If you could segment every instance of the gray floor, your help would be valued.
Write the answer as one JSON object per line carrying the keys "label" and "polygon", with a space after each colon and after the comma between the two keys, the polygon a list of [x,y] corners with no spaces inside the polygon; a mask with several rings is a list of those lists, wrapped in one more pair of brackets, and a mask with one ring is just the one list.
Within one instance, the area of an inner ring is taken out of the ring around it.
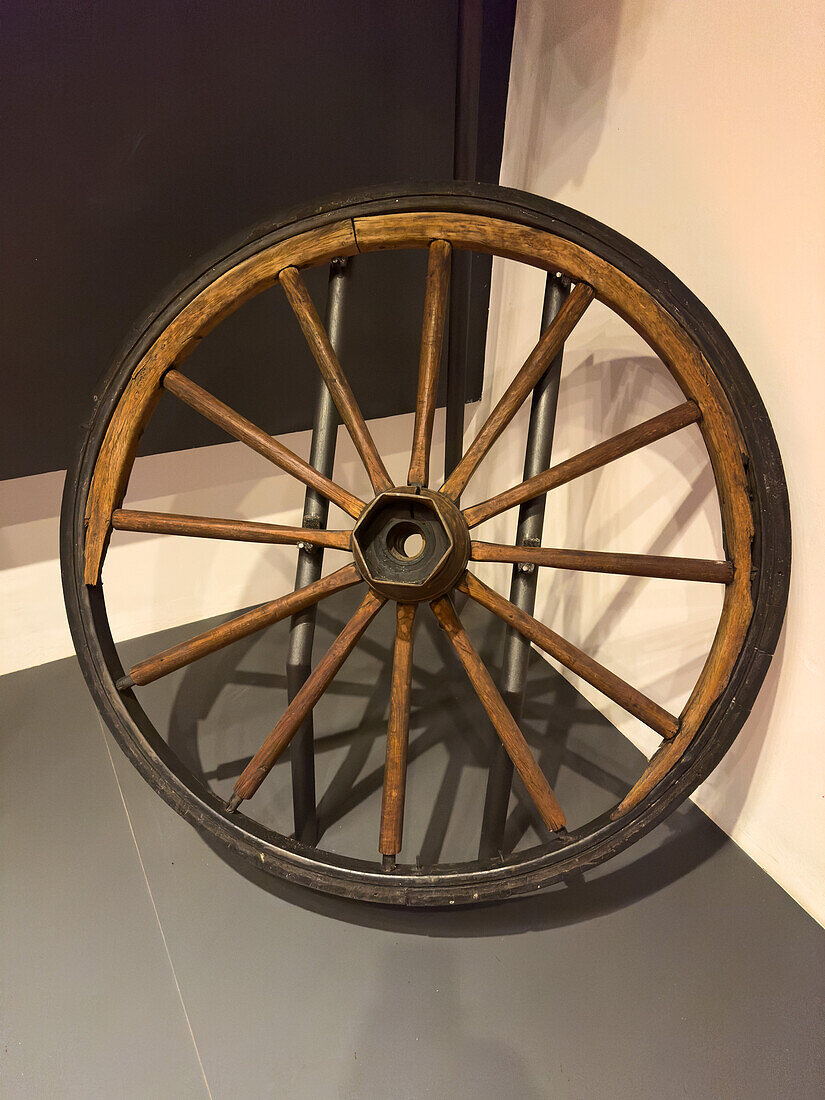
{"label": "gray floor", "polygon": [[[466,911],[407,913],[326,899],[236,868],[164,805],[130,766],[101,726],[73,659],[4,677],[2,691],[2,943],[3,1043],[0,1089],[4,1097],[230,1097],[805,1098],[823,1095],[823,1002],[825,998],[825,934],[706,818],[690,805],[610,864],[540,898]],[[416,677],[405,859],[459,859],[476,840],[478,805],[492,742],[441,641],[422,622],[415,646],[425,665]],[[224,651],[145,692],[145,706],[181,756],[224,794],[283,704],[283,633],[275,630],[236,652]],[[336,680],[336,692],[319,707],[318,773],[325,847],[372,856],[376,837],[389,630],[388,618]],[[607,806],[642,764],[633,749],[538,659],[532,671],[525,731],[574,820]],[[273,825],[289,828],[288,770],[280,764],[260,794],[259,812]],[[536,826],[514,793],[507,843],[533,844]],[[128,657],[145,656],[189,631],[178,631],[125,646]],[[324,612],[321,646],[344,620],[346,602]],[[479,640],[492,658],[501,640],[492,634]]]}

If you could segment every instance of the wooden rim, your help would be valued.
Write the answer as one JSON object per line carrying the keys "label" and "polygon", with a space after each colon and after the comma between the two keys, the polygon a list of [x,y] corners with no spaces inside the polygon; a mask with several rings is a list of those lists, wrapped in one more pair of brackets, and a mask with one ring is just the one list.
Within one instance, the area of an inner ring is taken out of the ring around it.
{"label": "wooden rim", "polygon": [[[83,551],[85,584],[97,587],[111,529],[148,530],[293,543],[302,529],[264,530],[278,525],[237,524],[230,534],[225,521],[193,517],[162,517],[120,510],[138,439],[163,389],[192,397],[192,384],[176,369],[199,339],[242,302],[280,280],[372,480],[376,493],[389,487],[390,481],[316,315],[307,306],[298,269],[339,256],[388,248],[427,248],[430,252],[418,402],[408,481],[412,486],[427,478],[437,356],[443,331],[446,278],[451,250],[470,249],[508,257],[550,271],[564,271],[577,285],[573,304],[545,347],[538,347],[525,365],[511,401],[518,407],[593,297],[607,304],[635,328],[675,376],[695,414],[683,421],[699,423],[711,459],[719,497],[727,562],[668,559],[672,566],[642,555],[593,555],[562,564],[551,556],[566,553],[538,547],[535,564],[713,581],[726,585],[723,609],[711,651],[682,714],[671,723],[663,719],[655,726],[665,739],[640,779],[612,813],[616,821],[632,813],[682,757],[729,680],[751,622],[751,542],[754,532],[745,462],[747,450],[729,401],[698,344],[659,301],[617,267],[561,235],[499,218],[447,211],[431,211],[348,218],[281,240],[227,269],[183,307],[142,355],[110,416],[93,469],[85,509],[87,530]],[[513,414],[509,408],[497,409],[469,449],[470,460],[441,487],[445,496],[455,498]],[[395,775],[387,789],[396,791],[382,820],[382,854],[388,836],[398,834],[398,790],[403,805],[403,778],[397,774],[406,734],[402,715],[391,718],[387,776],[394,759]],[[476,674],[449,601],[440,599],[434,609],[483,701],[484,687]],[[357,517],[364,503],[352,497],[329,496],[341,487],[319,486],[309,471],[283,465],[298,457],[274,451],[266,456],[339,503],[348,498],[348,514]],[[403,694],[412,646],[403,644],[413,622],[399,612],[397,643],[399,693]],[[380,607],[366,599],[340,646],[344,659]],[[550,828],[563,828],[563,815],[544,794],[533,795]],[[316,533],[316,544],[343,549],[347,532]],[[333,653],[313,689],[328,683],[339,663]],[[472,560],[517,560],[485,554],[484,544],[473,543]],[[487,710],[503,741],[502,718]],[[497,607],[494,612],[507,619],[508,610]],[[258,449],[255,440],[233,433]]]}

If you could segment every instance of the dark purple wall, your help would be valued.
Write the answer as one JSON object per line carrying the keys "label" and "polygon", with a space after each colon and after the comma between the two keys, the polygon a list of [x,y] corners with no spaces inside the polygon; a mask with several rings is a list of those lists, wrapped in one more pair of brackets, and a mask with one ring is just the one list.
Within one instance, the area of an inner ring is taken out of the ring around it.
{"label": "dark purple wall", "polygon": [[[4,165],[0,179],[2,306],[0,313],[4,406],[0,450],[0,479],[65,467],[95,385],[136,318],[183,269],[243,228],[286,207],[337,192],[397,180],[448,178],[452,175],[457,43],[457,3],[444,0],[313,0],[305,2],[227,3],[223,0],[101,3],[90,0],[6,0],[0,20],[1,144]],[[274,432],[309,427],[316,379],[295,323],[274,291],[263,295],[210,337],[190,362],[199,380]],[[424,257],[400,254],[360,265],[353,282],[353,310],[363,311],[348,333],[346,368],[369,416],[413,408]],[[510,0],[486,4],[479,179],[497,178],[515,3]],[[224,436],[186,412],[166,415],[148,434],[144,449],[160,451],[223,441]],[[480,393],[484,311],[477,321],[468,393]],[[322,308],[326,273],[318,272],[311,286]]]}

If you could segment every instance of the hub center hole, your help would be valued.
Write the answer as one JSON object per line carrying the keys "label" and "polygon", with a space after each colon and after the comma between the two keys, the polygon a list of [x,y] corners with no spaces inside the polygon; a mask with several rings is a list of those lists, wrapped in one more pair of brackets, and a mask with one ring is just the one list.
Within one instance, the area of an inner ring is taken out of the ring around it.
{"label": "hub center hole", "polygon": [[403,561],[411,561],[420,557],[425,547],[425,539],[420,527],[414,522],[407,521],[396,524],[390,533],[388,540],[388,545],[391,552],[395,557]]}

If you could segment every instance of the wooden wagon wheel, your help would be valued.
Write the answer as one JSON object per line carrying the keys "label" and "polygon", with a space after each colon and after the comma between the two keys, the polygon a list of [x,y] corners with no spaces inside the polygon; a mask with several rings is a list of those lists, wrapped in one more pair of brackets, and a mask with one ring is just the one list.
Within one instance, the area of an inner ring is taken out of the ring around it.
{"label": "wooden wagon wheel", "polygon": [[[650,829],[707,775],[733,740],[753,704],[778,638],[787,596],[790,550],[787,496],[776,442],[756,389],[728,339],[708,312],[667,270],[636,246],[589,218],[533,196],[501,188],[449,184],[360,194],[260,227],[185,281],[141,330],[107,376],[65,488],[61,550],[68,612],[80,662],[97,706],[131,761],[175,810],[260,868],[323,891],[372,901],[417,905],[457,904],[523,894],[609,857]],[[401,861],[414,621],[433,611],[505,749],[547,829],[543,843],[529,850],[469,862],[422,867]],[[382,807],[375,862],[337,856],[256,822],[253,797],[375,617],[389,601],[397,614]],[[352,562],[127,669],[122,668],[108,625],[103,581],[106,550],[113,529],[351,550]],[[709,654],[683,711],[674,716],[532,615],[529,601],[508,599],[478,579],[475,563],[489,561],[682,580],[724,586],[721,616]],[[284,713],[239,776],[227,801],[192,775],[150,723],[140,703],[141,687],[234,641],[314,606],[328,595],[360,584],[363,595],[357,610],[312,670],[305,669]],[[565,814],[520,730],[517,716],[471,642],[456,611],[456,592],[504,620],[511,632],[549,655],[654,730],[662,740],[643,773],[609,812],[568,832]],[[523,482],[462,511],[460,497],[492,446],[527,400],[545,387],[566,340],[593,300],[606,304],[638,332],[670,371],[684,396],[675,406],[556,465],[534,460]],[[694,423],[699,426],[715,476],[726,556],[719,561],[558,549],[535,544],[529,515],[552,489]],[[416,415],[406,484],[394,485],[302,279],[303,268],[382,249],[429,250]],[[288,300],[368,475],[375,498],[365,502],[330,478],[326,461],[307,462],[187,377],[183,360],[210,330],[243,302],[276,283]],[[560,275],[540,339],[444,483],[429,464],[451,259],[459,249],[505,257]],[[121,508],[140,434],[161,397],[180,400],[299,480],[323,504],[321,520],[297,527],[135,511]],[[519,507],[519,529],[512,545],[479,541],[473,530],[488,518]],[[333,502],[354,520],[354,530],[325,530],[326,502]]]}

